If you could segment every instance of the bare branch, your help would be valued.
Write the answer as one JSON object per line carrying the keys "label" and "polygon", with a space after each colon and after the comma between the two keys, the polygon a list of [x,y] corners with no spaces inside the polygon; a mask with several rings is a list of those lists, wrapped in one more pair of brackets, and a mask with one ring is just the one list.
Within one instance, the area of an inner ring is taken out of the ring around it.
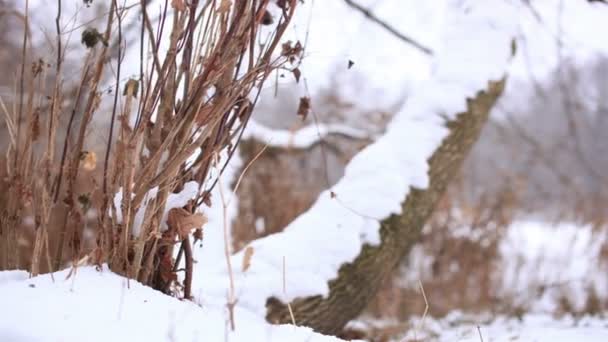
{"label": "bare branch", "polygon": [[429,48],[424,45],[400,32],[395,28],[386,22],[382,20],[375,15],[368,9],[362,6],[351,0],[344,0],[348,5],[362,13],[365,17],[379,25],[398,38],[403,41],[411,45],[422,52],[428,55],[433,55],[433,51]]}

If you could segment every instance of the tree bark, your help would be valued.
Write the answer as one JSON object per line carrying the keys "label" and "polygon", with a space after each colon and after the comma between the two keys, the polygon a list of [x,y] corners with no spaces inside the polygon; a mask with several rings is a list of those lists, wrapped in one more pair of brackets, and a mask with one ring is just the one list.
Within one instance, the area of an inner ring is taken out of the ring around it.
{"label": "tree bark", "polygon": [[[328,297],[318,296],[299,298],[290,303],[297,324],[308,326],[319,332],[326,334],[337,334],[341,332],[346,323],[360,314],[375,295],[385,278],[391,275],[395,269],[409,253],[412,247],[419,239],[421,231],[452,178],[456,174],[465,158],[478,138],[491,109],[504,88],[505,79],[489,83],[487,89],[478,92],[474,98],[467,100],[467,111],[457,115],[455,119],[447,123],[449,133],[440,146],[429,159],[429,186],[425,189],[412,189],[402,205],[402,213],[388,218],[381,223],[381,243],[376,246],[364,245],[359,255],[353,262],[342,265],[336,278],[329,282],[330,293]],[[267,300],[267,320],[272,323],[292,323],[289,307],[273,297]]]}

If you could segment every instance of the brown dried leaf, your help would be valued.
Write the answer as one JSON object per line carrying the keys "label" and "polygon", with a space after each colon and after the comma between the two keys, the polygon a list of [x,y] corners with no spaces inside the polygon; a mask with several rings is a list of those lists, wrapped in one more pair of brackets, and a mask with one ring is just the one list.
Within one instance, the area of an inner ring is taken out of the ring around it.
{"label": "brown dried leaf", "polygon": [[297,41],[292,47],[292,41],[288,41],[282,44],[281,56],[288,57],[290,61],[291,62],[295,61],[295,58],[300,56],[303,52],[303,46],[300,41]]}
{"label": "brown dried leaf", "polygon": [[229,12],[232,6],[232,1],[230,0],[221,0],[221,2],[217,10],[218,13],[224,14]]}
{"label": "brown dried leaf", "polygon": [[301,72],[299,68],[296,68],[292,70],[292,72],[295,78],[297,83],[299,83],[300,78],[301,76]]}
{"label": "brown dried leaf", "polygon": [[306,119],[311,108],[311,102],[309,97],[301,97],[300,100],[297,112],[297,115],[301,117],[302,119],[303,120],[307,120]]}
{"label": "brown dried leaf", "polygon": [[161,257],[161,258],[159,266],[159,272],[161,277],[163,281],[167,283],[171,281],[176,281],[177,279],[177,275],[173,270],[173,259],[172,259],[170,254],[166,254]]}
{"label": "brown dried leaf", "polygon": [[187,7],[184,0],[172,0],[171,5],[175,10],[180,11],[186,11]]}
{"label": "brown dried leaf", "polygon": [[123,96],[129,96],[135,98],[137,98],[137,94],[139,89],[139,82],[135,79],[129,79],[126,83],[123,90]]}
{"label": "brown dried leaf", "polygon": [[201,228],[197,229],[196,229],[193,234],[195,242],[198,241],[202,241],[204,236],[203,229]]}
{"label": "brown dried leaf", "polygon": [[245,272],[250,268],[251,262],[252,257],[254,253],[254,248],[250,246],[248,247],[247,247],[244,253],[242,264],[242,271]]}
{"label": "brown dried leaf", "polygon": [[32,141],[37,141],[40,135],[40,111],[37,107],[33,114],[33,117],[31,125],[32,139]]}
{"label": "brown dried leaf", "polygon": [[277,0],[276,3],[277,7],[285,11],[287,11],[289,6],[288,6],[289,4],[287,0]]}
{"label": "brown dried leaf", "polygon": [[80,167],[87,171],[91,171],[95,169],[96,168],[97,158],[96,153],[92,151],[83,151],[80,156]]}
{"label": "brown dried leaf", "polygon": [[261,21],[262,25],[269,25],[273,24],[274,20],[272,14],[267,10],[265,10],[264,14]]}
{"label": "brown dried leaf", "polygon": [[207,217],[201,213],[195,213],[193,214],[182,208],[173,208],[169,210],[167,223],[171,229],[175,229],[180,239],[181,240],[185,239],[193,230],[202,228],[204,224],[208,221]]}
{"label": "brown dried leaf", "polygon": [[204,204],[208,207],[211,207],[212,203],[211,198],[211,193],[209,191],[205,191],[203,195],[203,199],[202,200]]}
{"label": "brown dried leaf", "polygon": [[288,56],[290,53],[292,49],[292,45],[291,47],[292,42],[290,41],[288,41],[282,44],[281,56]]}

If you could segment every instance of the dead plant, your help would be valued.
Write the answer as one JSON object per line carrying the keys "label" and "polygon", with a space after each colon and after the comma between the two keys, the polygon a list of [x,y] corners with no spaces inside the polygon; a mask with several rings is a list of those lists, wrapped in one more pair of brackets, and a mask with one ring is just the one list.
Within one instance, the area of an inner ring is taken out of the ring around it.
{"label": "dead plant", "polygon": [[[184,298],[191,297],[192,262],[191,240],[199,238],[205,221],[201,206],[209,201],[209,194],[217,181],[217,168],[221,172],[234,153],[264,84],[275,70],[295,68],[303,52],[299,43],[281,42],[297,5],[297,0],[276,1],[260,0],[229,1],[225,0],[160,1],[161,11],[157,18],[151,15],[149,1],[111,1],[104,15],[105,28],[81,27],[83,54],[79,81],[69,107],[64,104],[69,87],[64,69],[66,46],[61,0],[56,5],[54,55],[38,59],[31,57],[29,29],[24,30],[14,106],[0,106],[10,140],[6,152],[5,179],[0,208],[0,269],[19,268],[17,242],[24,233],[20,227],[27,218],[34,218],[35,239],[29,268],[33,276],[44,270],[55,271],[88,255],[94,264],[108,263],[113,270],[167,293],[173,290],[181,261],[185,262]],[[122,71],[130,29],[137,30],[140,65],[138,77],[125,79]],[[180,191],[190,181],[196,182],[197,193],[184,207],[171,207],[169,195]],[[94,120],[110,120],[102,152],[92,147],[91,134]],[[20,9],[25,27],[29,27],[30,3],[26,0]],[[85,248],[85,230],[95,231],[95,243],[92,249]],[[135,12],[140,21],[139,27],[126,24],[127,18]],[[49,238],[50,221],[59,222],[59,229]],[[109,104],[105,101],[108,85],[111,92]],[[51,75],[55,78],[48,88],[45,81]],[[92,224],[86,224],[92,212],[96,218]],[[77,185],[88,181],[88,190]],[[65,128],[65,134],[58,135],[59,128]],[[68,127],[57,127],[65,121]],[[216,155],[224,156],[214,163]],[[175,259],[174,248],[180,248]],[[268,20],[272,12],[275,20]]]}

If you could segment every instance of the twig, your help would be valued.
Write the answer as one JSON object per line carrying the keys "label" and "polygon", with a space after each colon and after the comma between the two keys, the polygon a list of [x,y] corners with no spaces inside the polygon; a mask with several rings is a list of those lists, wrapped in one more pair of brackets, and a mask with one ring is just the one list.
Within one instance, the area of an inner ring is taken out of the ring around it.
{"label": "twig", "polygon": [[[286,267],[285,256],[283,256],[282,270],[283,282],[283,294],[286,298]],[[286,300],[291,320],[293,325],[296,326],[296,322],[295,318],[290,302]]]}
{"label": "twig", "polygon": [[[223,185],[221,179],[221,173],[218,177],[219,190],[222,202],[223,218],[224,247],[224,252],[229,275],[229,296],[227,305],[229,310],[231,330],[235,331],[234,312],[234,306],[236,303],[235,295],[234,278],[231,262],[230,254],[229,238],[228,225],[227,210],[228,204],[227,204],[223,189]],[[219,162],[219,158],[216,153],[216,164]]]}
{"label": "twig", "polygon": [[251,161],[248,162],[248,163],[239,176],[233,191],[233,196],[229,199],[228,204],[232,201],[232,199],[235,195],[243,178],[245,174],[251,166],[263,153],[269,146],[267,143],[254,157]]}
{"label": "twig", "polygon": [[[23,114],[24,89],[25,66],[27,53],[26,49],[28,40],[29,20],[29,0],[26,0],[25,3],[24,26],[24,33],[23,37],[21,58],[20,81],[19,85],[20,89],[19,94],[19,104],[17,124],[17,137],[16,139],[18,145],[21,139],[21,130]],[[16,149],[14,159],[14,168],[17,169],[18,158],[20,153]]]}
{"label": "twig", "polygon": [[481,326],[477,325],[477,328],[479,336],[481,342],[484,342],[480,327]]}
{"label": "twig", "polygon": [[192,248],[190,242],[189,235],[183,240],[182,244],[185,256],[185,262],[186,266],[185,270],[184,289],[184,299],[192,299],[192,290],[193,268],[193,257]]}
{"label": "twig", "polygon": [[351,0],[344,0],[348,5],[362,13],[366,18],[379,25],[398,38],[403,41],[411,45],[420,51],[428,55],[433,55],[433,51],[429,48],[400,32],[392,26],[386,22],[380,19],[370,11],[370,10]]}
{"label": "twig", "polygon": [[414,340],[418,342],[417,333],[422,327],[428,313],[429,307],[429,303],[426,296],[423,285],[421,281],[422,280],[418,280],[419,286],[420,289],[425,303],[425,308],[423,312],[423,314],[419,323],[414,329]]}

